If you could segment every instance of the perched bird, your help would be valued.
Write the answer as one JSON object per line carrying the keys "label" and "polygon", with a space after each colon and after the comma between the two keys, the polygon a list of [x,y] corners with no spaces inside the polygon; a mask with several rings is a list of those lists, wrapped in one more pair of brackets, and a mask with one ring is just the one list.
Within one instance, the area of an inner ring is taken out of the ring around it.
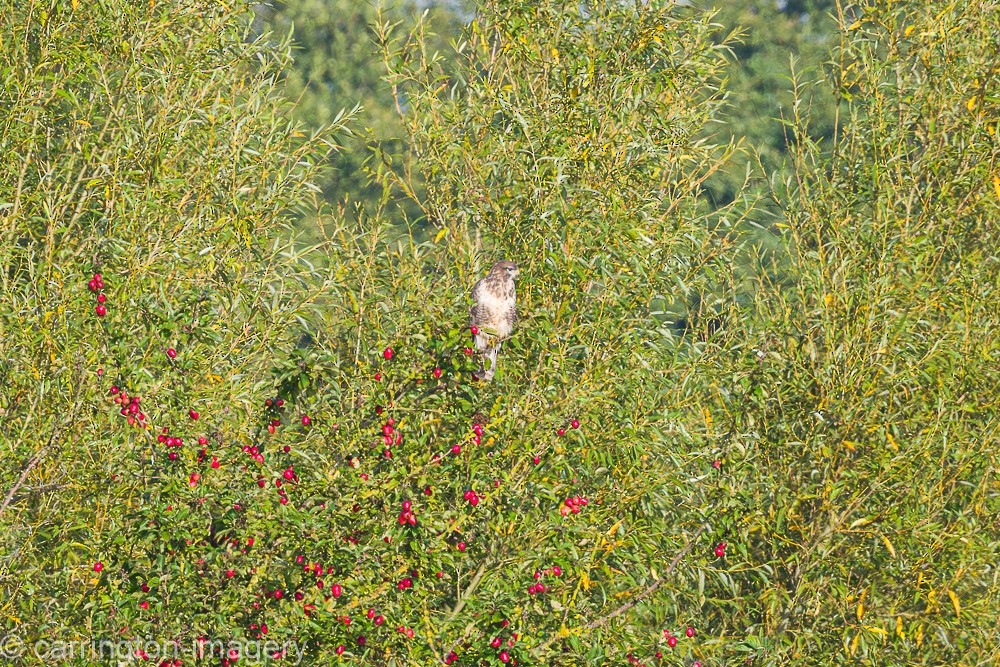
{"label": "perched bird", "polygon": [[495,263],[487,276],[477,282],[472,289],[471,297],[475,304],[470,308],[470,326],[478,352],[491,362],[488,369],[482,361],[478,376],[487,381],[492,379],[496,370],[497,355],[505,339],[511,335],[517,317],[516,304],[515,280],[519,275],[520,271],[514,262],[506,260]]}

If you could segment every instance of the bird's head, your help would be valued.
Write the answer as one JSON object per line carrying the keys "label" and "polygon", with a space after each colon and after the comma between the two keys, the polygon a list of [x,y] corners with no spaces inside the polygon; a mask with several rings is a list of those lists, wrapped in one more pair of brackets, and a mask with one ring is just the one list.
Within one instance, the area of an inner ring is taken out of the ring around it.
{"label": "bird's head", "polygon": [[520,271],[516,264],[513,261],[506,260],[495,263],[490,271],[490,274],[500,276],[504,278],[513,280],[519,277]]}

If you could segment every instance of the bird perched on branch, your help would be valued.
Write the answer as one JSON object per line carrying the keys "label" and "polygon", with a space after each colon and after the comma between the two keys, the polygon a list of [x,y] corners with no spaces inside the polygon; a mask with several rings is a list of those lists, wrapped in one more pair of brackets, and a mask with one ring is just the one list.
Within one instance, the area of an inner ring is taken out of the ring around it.
{"label": "bird perched on branch", "polygon": [[[506,260],[495,263],[487,276],[477,282],[472,289],[471,297],[475,304],[470,308],[470,326],[478,352],[483,358],[478,376],[487,381],[493,378],[497,362],[497,355],[505,339],[511,335],[517,317],[516,304],[515,280],[519,275],[520,271],[514,262]],[[485,359],[491,363],[487,369]]]}

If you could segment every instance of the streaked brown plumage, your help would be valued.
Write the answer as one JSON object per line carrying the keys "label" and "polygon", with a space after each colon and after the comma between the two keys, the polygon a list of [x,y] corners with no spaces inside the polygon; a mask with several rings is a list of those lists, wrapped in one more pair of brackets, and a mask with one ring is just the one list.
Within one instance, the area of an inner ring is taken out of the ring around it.
{"label": "streaked brown plumage", "polygon": [[470,309],[470,324],[479,330],[474,336],[476,348],[482,356],[490,361],[489,369],[482,361],[479,376],[488,381],[492,379],[496,370],[497,356],[504,340],[510,336],[517,318],[515,280],[519,275],[519,270],[514,262],[506,260],[496,263],[490,270],[487,276],[476,283],[472,290],[471,295],[474,304]]}

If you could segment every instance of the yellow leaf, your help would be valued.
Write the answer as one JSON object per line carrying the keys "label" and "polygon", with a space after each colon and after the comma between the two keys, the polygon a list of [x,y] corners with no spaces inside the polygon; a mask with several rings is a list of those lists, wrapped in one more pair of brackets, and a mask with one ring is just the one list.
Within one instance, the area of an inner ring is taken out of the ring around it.
{"label": "yellow leaf", "polygon": [[832,294],[828,293],[824,295],[824,301],[825,305],[829,307],[833,302],[834,298]]}
{"label": "yellow leaf", "polygon": [[856,20],[856,21],[849,26],[848,26],[847,30],[850,31],[854,30],[860,27],[861,23],[861,20]]}
{"label": "yellow leaf", "polygon": [[919,625],[916,634],[916,643],[918,647],[921,646],[923,637],[923,629],[922,625]]}
{"label": "yellow leaf", "polygon": [[865,629],[869,631],[880,635],[883,637],[887,637],[888,633],[885,629],[877,627],[871,626],[864,626],[864,630]]}
{"label": "yellow leaf", "polygon": [[956,613],[956,617],[960,619],[961,608],[959,599],[957,595],[954,591],[949,590],[948,595],[950,598]]}
{"label": "yellow leaf", "polygon": [[968,110],[971,112],[975,112],[976,102],[976,96],[971,96],[968,101],[966,105]]}
{"label": "yellow leaf", "polygon": [[559,54],[558,50],[554,47],[552,48],[551,49],[551,53],[555,63],[559,65]]}
{"label": "yellow leaf", "polygon": [[851,643],[850,648],[850,652],[852,656],[856,653],[857,648],[860,637],[860,632],[854,638]]}
{"label": "yellow leaf", "polygon": [[1000,176],[994,174],[993,179],[993,184],[995,192],[998,198],[1000,198]]}
{"label": "yellow leaf", "polygon": [[915,26],[913,25],[909,25],[904,31],[904,37],[909,37],[910,33],[911,35],[915,28]]}
{"label": "yellow leaf", "polygon": [[903,626],[901,617],[896,616],[896,621],[895,632],[901,639],[905,639],[905,634],[903,630]]}
{"label": "yellow leaf", "polygon": [[882,538],[885,545],[891,556],[894,557],[896,556],[894,549],[891,543],[887,537],[883,535]]}
{"label": "yellow leaf", "polygon": [[863,603],[859,603],[856,612],[856,616],[858,621],[862,620],[865,612],[865,608]]}
{"label": "yellow leaf", "polygon": [[444,228],[443,228],[436,234],[435,239],[435,243],[439,242],[448,232],[448,228],[446,227]]}

